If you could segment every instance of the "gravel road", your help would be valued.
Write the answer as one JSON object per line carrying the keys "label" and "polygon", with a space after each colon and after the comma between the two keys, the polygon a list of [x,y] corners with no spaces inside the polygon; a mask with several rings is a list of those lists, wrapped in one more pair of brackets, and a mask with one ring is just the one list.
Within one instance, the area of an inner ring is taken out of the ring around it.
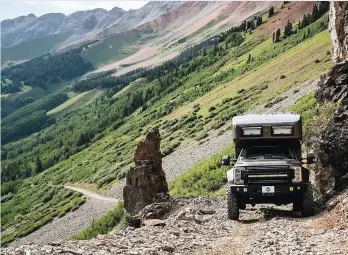
{"label": "gravel road", "polygon": [[90,191],[82,188],[66,185],[64,185],[64,188],[68,189],[81,193],[85,196],[89,198],[93,198],[102,201],[106,201],[116,203],[118,200],[112,197],[108,197],[104,196],[101,195]]}

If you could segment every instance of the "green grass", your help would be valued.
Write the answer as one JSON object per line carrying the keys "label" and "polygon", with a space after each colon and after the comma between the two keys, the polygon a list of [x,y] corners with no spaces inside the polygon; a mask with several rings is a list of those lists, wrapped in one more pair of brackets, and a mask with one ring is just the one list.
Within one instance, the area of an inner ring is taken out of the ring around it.
{"label": "green grass", "polygon": [[81,93],[76,95],[57,107],[46,113],[54,117],[57,117],[63,114],[67,113],[85,106],[86,105],[92,102],[98,97],[102,95],[103,91],[95,89],[93,90]]}
{"label": "green grass", "polygon": [[[257,30],[255,33],[247,36],[245,42],[239,47],[242,52],[244,48],[251,49],[251,54],[254,59],[250,65],[246,65],[246,61],[250,50],[238,57],[235,56],[233,50],[230,53],[230,60],[220,68],[214,71],[212,75],[208,78],[204,79],[198,76],[197,79],[202,83],[206,81],[211,83],[224,77],[220,83],[223,84],[208,92],[204,95],[178,108],[169,115],[167,119],[177,118],[188,113],[195,104],[199,103],[202,109],[197,113],[204,116],[209,114],[208,109],[212,106],[222,102],[225,98],[236,96],[237,92],[240,88],[248,88],[260,84],[268,84],[268,89],[264,91],[261,102],[256,102],[259,104],[268,102],[281,92],[286,90],[296,83],[306,81],[312,77],[316,77],[328,70],[333,64],[326,52],[331,49],[330,36],[328,31],[323,31],[300,43],[303,31],[279,43],[273,43],[270,38],[265,40]],[[313,32],[314,28],[319,25],[322,20],[319,20],[308,29]],[[286,75],[285,79],[278,78],[281,74]],[[318,63],[315,63],[316,58],[322,61]],[[322,19],[328,18],[324,16]]]}
{"label": "green grass", "polygon": [[140,86],[145,84],[146,82],[146,80],[142,78],[140,78],[135,81],[131,83],[127,86],[118,92],[114,95],[113,94],[113,98],[115,98],[126,94],[134,91]]}
{"label": "green grass", "polygon": [[79,240],[83,240],[90,239],[96,237],[100,234],[106,234],[119,224],[123,222],[125,223],[125,211],[123,206],[123,202],[118,202],[115,208],[107,213],[107,214],[96,220],[91,224],[91,226],[83,230],[77,234],[73,236],[73,239]]}
{"label": "green grass", "polygon": [[123,32],[122,33],[116,34],[89,46],[85,52],[81,53],[82,57],[88,61],[95,65],[100,66],[111,63],[124,58],[136,52],[139,49],[136,45],[137,41],[140,39],[141,35],[139,31],[135,30]]}
{"label": "green grass", "polygon": [[[80,194],[65,189],[60,185],[56,186],[37,182],[30,182],[28,181],[23,184],[27,189],[22,189],[17,193],[15,198],[10,199],[1,205],[1,231],[2,229],[1,244],[3,245],[12,241],[17,238],[25,236],[38,229],[43,225],[51,221],[56,217],[62,217],[68,212],[76,209],[85,202],[85,198]],[[6,228],[7,231],[3,232]]]}
{"label": "green grass", "polygon": [[315,93],[313,92],[308,95],[303,97],[297,101],[294,105],[287,109],[287,111],[298,114],[300,114],[302,118],[302,126],[303,136],[307,136],[308,126],[309,124],[312,120],[314,116],[315,112],[316,102]]}
{"label": "green grass", "polygon": [[11,47],[6,48],[2,47],[1,50],[2,55],[1,56],[1,62],[3,66],[6,62],[11,61],[15,61],[26,60],[34,58],[40,56],[49,52],[57,45],[61,42],[67,39],[71,35],[67,34],[51,35],[47,36],[43,38],[37,39],[27,42]]}
{"label": "green grass", "polygon": [[330,123],[334,117],[334,113],[336,112],[339,105],[339,103],[326,103],[328,102],[318,105],[320,106],[318,110],[311,120],[308,124],[308,130],[307,130],[310,135],[316,137],[321,137],[322,132]]}
{"label": "green grass", "polygon": [[230,155],[233,159],[234,153],[234,145],[232,144],[220,152],[214,155],[208,159],[200,162],[190,169],[186,171],[169,184],[170,194],[174,196],[200,196],[205,195],[212,196],[217,195],[217,193],[226,182],[226,173],[229,167],[225,167],[221,165],[222,155]]}

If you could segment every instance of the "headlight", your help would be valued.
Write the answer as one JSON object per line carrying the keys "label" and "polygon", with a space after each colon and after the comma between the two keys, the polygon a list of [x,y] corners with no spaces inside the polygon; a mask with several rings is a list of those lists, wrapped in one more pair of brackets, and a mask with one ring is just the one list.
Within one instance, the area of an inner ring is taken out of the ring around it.
{"label": "headlight", "polygon": [[301,182],[302,180],[302,171],[301,167],[295,167],[294,170],[294,177],[293,182]]}
{"label": "headlight", "polygon": [[242,184],[245,182],[241,179],[242,175],[241,177],[242,174],[241,171],[245,169],[244,168],[238,167],[234,168],[233,168],[227,172],[227,176],[228,182],[229,182],[237,184]]}
{"label": "headlight", "polygon": [[233,183],[234,179],[234,168],[230,169],[232,170],[227,171],[227,178],[228,182]]}

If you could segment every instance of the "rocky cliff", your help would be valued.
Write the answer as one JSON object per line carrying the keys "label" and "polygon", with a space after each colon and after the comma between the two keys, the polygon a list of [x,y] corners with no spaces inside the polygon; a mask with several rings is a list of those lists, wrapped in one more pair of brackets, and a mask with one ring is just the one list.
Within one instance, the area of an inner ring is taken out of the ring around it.
{"label": "rocky cliff", "polygon": [[348,2],[331,1],[330,10],[330,27],[332,43],[333,53],[333,57],[335,62],[339,62],[347,60],[348,56],[348,10],[347,12],[348,6]]}
{"label": "rocky cliff", "polygon": [[[315,132],[311,131],[309,134],[310,139],[307,143],[308,147],[314,149],[318,159],[315,169],[316,176],[315,179],[318,193],[324,198],[329,196],[335,191],[345,189],[348,185],[348,54],[348,2],[331,2],[330,11],[330,28],[332,43],[333,59],[336,64],[326,76],[322,77],[319,83],[319,89],[317,93],[317,100],[319,104],[317,116],[315,120],[323,119],[326,106],[331,104],[334,108],[334,114],[330,116],[326,116],[327,124],[321,127],[321,132]],[[313,123],[312,125],[319,125],[319,123]]]}

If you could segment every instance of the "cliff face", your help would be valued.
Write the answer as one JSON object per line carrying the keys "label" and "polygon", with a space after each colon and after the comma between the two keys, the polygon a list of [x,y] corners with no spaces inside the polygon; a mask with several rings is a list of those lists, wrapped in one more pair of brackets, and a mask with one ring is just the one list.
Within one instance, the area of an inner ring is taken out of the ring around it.
{"label": "cliff face", "polygon": [[[323,106],[329,104],[336,104],[337,107],[328,124],[323,127],[319,134],[309,132],[309,139],[307,142],[307,147],[313,149],[317,157],[318,161],[314,169],[315,173],[315,182],[319,195],[325,198],[335,191],[344,189],[348,187],[348,2],[331,2],[330,11],[330,28],[332,43],[333,55],[333,59],[336,64],[328,74],[321,78],[317,95],[317,99],[319,106]],[[319,107],[318,110],[318,115],[322,114],[323,107]]]}
{"label": "cliff face", "polygon": [[330,4],[330,23],[329,28],[331,32],[332,45],[333,51],[333,58],[336,63],[341,62],[347,60],[348,56],[348,2],[336,2],[332,1]]}

